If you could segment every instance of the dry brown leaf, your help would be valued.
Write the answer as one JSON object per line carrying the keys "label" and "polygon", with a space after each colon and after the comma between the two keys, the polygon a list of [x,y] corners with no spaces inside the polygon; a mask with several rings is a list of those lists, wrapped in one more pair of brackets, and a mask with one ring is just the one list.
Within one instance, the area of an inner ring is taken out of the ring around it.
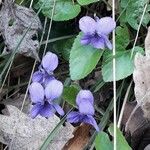
{"label": "dry brown leaf", "polygon": [[83,124],[80,126],[75,130],[73,134],[74,134],[74,137],[68,141],[66,145],[64,146],[63,150],[83,150],[84,147],[88,142],[90,138],[90,134],[89,133],[91,126],[86,124]]}
{"label": "dry brown leaf", "polygon": [[25,33],[27,29],[30,25],[32,23],[30,30],[28,32],[21,43],[18,49],[18,53],[28,56],[34,57],[34,58],[38,59],[38,56],[37,51],[39,47],[39,41],[36,39],[32,39],[37,36],[37,30],[40,29],[41,29],[41,25],[40,21],[38,17],[35,17],[35,12],[31,9],[22,6],[16,5],[18,4],[13,3],[13,0],[4,0],[4,3],[0,11],[0,32],[2,35],[4,39],[4,41],[9,51],[10,52],[14,51],[20,41]]}
{"label": "dry brown leaf", "polygon": [[[10,105],[17,107],[19,110],[22,106],[25,95],[23,94],[21,95],[19,95],[15,97],[6,99],[7,100],[3,99],[3,101],[0,101],[0,104],[4,104],[5,106]],[[28,97],[27,99],[26,97],[25,103],[24,101],[24,106],[22,111],[26,114],[28,114],[31,107],[31,102]],[[10,113],[8,111],[7,108],[1,111],[5,113],[2,113],[6,115]]]}
{"label": "dry brown leaf", "polygon": [[146,56],[144,56],[138,53],[135,57],[135,68],[133,73],[133,77],[135,84],[135,88],[134,88],[136,100],[139,106],[141,106],[142,110],[144,111],[144,115],[146,118],[150,118],[150,54],[149,56],[150,50],[150,29],[149,27],[147,36],[145,40],[145,46]]}
{"label": "dry brown leaf", "polygon": [[135,101],[131,102],[127,102],[125,105],[125,107],[122,119],[121,124],[121,126],[125,127],[128,120],[133,110],[137,104],[137,102]]}
{"label": "dry brown leaf", "polygon": [[[32,119],[15,107],[10,105],[8,108],[10,115],[11,116],[0,115],[0,142],[1,142],[8,145],[9,146],[12,140],[13,139],[14,139],[11,146],[11,150],[38,150],[46,138],[59,122],[61,120],[55,115],[53,116],[48,119],[41,117],[40,116],[34,119]],[[66,122],[66,126],[61,126],[60,130],[56,133],[58,133],[51,143],[49,145],[48,150],[60,150],[69,139],[73,137],[72,133],[74,129],[74,128],[71,124],[67,123]]]}
{"label": "dry brown leaf", "polygon": [[131,136],[135,134],[139,134],[139,133],[142,127],[143,129],[144,125],[145,127],[147,123],[149,124],[145,118],[143,116],[143,112],[139,106],[136,106],[132,112],[126,124],[126,131],[130,131]]}
{"label": "dry brown leaf", "polygon": [[[125,135],[127,140],[130,144],[131,145],[133,150],[143,150],[146,145],[150,142],[150,138],[147,137],[150,137],[150,123],[145,117],[144,119],[143,112],[140,106],[137,105],[133,110],[127,122],[126,123],[126,133]],[[126,113],[126,108],[125,111]]]}
{"label": "dry brown leaf", "polygon": [[26,57],[22,55],[18,54],[17,56],[16,54],[15,61],[14,59],[12,67],[10,71],[11,75],[11,80],[14,80],[12,79],[17,78],[21,76],[24,76],[32,71],[33,65],[33,59],[32,59],[28,57]]}
{"label": "dry brown leaf", "polygon": [[148,31],[147,36],[145,40],[145,49],[146,55],[144,56],[138,53],[139,54],[136,54],[134,62],[135,66],[134,72],[133,73],[133,77],[135,84],[135,88],[134,88],[137,104],[130,115],[126,124],[126,136],[128,141],[134,150],[143,150],[150,142],[150,97],[150,28],[148,28]]}

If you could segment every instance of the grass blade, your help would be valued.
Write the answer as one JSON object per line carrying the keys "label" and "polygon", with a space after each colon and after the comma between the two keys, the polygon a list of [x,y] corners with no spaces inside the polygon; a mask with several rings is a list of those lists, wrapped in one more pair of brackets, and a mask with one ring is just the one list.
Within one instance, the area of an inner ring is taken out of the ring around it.
{"label": "grass blade", "polygon": [[72,112],[73,107],[61,120],[49,135],[44,142],[40,148],[40,150],[46,150],[49,144],[57,134],[57,133],[61,126],[65,121],[67,116],[70,112],[71,110]]}

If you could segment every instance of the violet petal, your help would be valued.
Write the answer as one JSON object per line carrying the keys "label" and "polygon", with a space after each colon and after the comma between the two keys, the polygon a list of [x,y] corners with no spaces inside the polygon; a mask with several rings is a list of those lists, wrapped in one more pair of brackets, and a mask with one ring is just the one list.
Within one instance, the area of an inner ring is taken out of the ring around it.
{"label": "violet petal", "polygon": [[92,91],[86,90],[79,90],[81,91],[77,94],[76,101],[76,102],[78,106],[81,102],[81,101],[86,99],[87,100],[91,102],[91,104],[94,104],[94,98],[92,93],[90,92]]}
{"label": "violet petal", "polygon": [[49,73],[53,72],[57,67],[58,65],[58,59],[57,55],[51,52],[47,52],[45,56],[43,57],[42,61],[42,65],[45,70]]}
{"label": "violet petal", "polygon": [[55,79],[53,80],[51,80],[46,86],[45,91],[45,95],[48,100],[52,100],[56,99],[60,97],[63,91],[63,84],[59,81]]}
{"label": "violet petal", "polygon": [[33,105],[33,106],[30,113],[32,119],[33,118],[34,119],[39,113],[41,108],[42,108],[41,104],[38,103],[38,104]]}
{"label": "violet petal", "polygon": [[77,123],[81,121],[80,118],[80,113],[78,112],[73,111],[71,112],[67,115],[67,121],[71,123]]}
{"label": "violet petal", "polygon": [[38,71],[34,72],[34,73],[32,77],[32,82],[42,82],[43,78],[43,74],[39,71]]}
{"label": "violet petal", "polygon": [[86,34],[82,36],[81,39],[81,43],[82,45],[86,45],[90,44],[91,38],[91,36]]}
{"label": "violet petal", "polygon": [[44,89],[41,84],[37,82],[33,82],[29,87],[29,91],[31,99],[32,102],[35,103],[43,103],[44,101]]}
{"label": "violet petal", "polygon": [[94,116],[88,115],[84,118],[83,122],[89,124],[90,124],[97,130],[95,131],[99,131],[99,128],[94,118],[92,117]]}
{"label": "violet petal", "polygon": [[82,32],[86,34],[94,34],[96,30],[96,21],[92,18],[88,16],[86,16],[82,17],[79,21],[79,27]]}
{"label": "violet petal", "polygon": [[97,20],[97,30],[96,28],[97,33],[101,35],[102,34],[107,35],[114,30],[116,26],[116,22],[110,17],[105,17],[101,18],[98,22]]}
{"label": "violet petal", "polygon": [[107,47],[107,48],[111,50],[113,48],[111,43],[107,36],[104,37],[105,44]]}
{"label": "violet petal", "polygon": [[78,106],[79,110],[79,111],[81,114],[90,115],[94,115],[94,111],[95,113],[94,109],[93,104],[92,106],[91,102],[86,99],[83,99]]}
{"label": "violet petal", "polygon": [[49,76],[45,76],[44,79],[44,85],[47,86],[47,85],[50,81],[55,79],[55,77],[53,76],[47,75]]}
{"label": "violet petal", "polygon": [[57,104],[53,104],[53,106],[59,115],[60,114],[62,117],[64,114],[64,112],[62,108]]}
{"label": "violet petal", "polygon": [[91,40],[91,45],[95,48],[100,49],[104,49],[105,47],[105,42],[103,38],[101,37],[93,37]]}
{"label": "violet petal", "polygon": [[40,111],[40,115],[44,117],[49,117],[53,115],[54,113],[53,114],[54,110],[52,106],[52,105],[47,102],[46,102]]}

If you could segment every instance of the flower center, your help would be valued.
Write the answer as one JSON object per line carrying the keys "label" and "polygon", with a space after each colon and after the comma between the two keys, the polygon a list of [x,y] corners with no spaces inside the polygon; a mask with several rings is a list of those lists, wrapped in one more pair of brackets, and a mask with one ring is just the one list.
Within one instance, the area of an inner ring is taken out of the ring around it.
{"label": "flower center", "polygon": [[94,37],[98,39],[99,38],[103,36],[100,35],[96,32],[95,31]]}

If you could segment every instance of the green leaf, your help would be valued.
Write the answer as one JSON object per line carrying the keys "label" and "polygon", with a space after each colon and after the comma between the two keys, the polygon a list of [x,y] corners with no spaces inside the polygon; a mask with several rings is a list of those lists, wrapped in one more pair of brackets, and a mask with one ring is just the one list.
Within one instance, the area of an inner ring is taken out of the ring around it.
{"label": "green leaf", "polygon": [[[144,50],[140,47],[135,47],[134,52],[134,54],[131,60],[131,50],[125,51],[121,51],[117,52],[115,57],[116,59],[116,81],[123,79],[127,77],[133,73],[134,67],[134,62],[133,64],[134,57],[136,53],[137,52],[138,52],[142,53],[143,51]],[[103,62],[102,71],[103,80],[106,82],[114,81],[113,80],[113,59],[112,52],[108,51],[107,50],[104,54]]]}
{"label": "green leaf", "polygon": [[108,136],[105,132],[101,131],[96,137],[95,142],[95,146],[96,150],[113,150],[113,145]]}
{"label": "green leaf", "polygon": [[56,42],[53,46],[54,50],[59,53],[61,53],[61,54],[65,60],[69,61],[69,59],[71,48],[73,44],[74,40],[74,38],[70,38],[72,39],[63,40]]}
{"label": "green leaf", "polygon": [[[72,19],[76,17],[80,12],[81,10],[80,5],[76,4],[75,4],[70,0],[56,0],[55,8],[54,11],[53,20],[56,21],[62,21]],[[42,7],[42,11],[43,15],[49,18],[51,18],[52,14],[52,13],[54,2],[53,0],[47,0],[47,1],[43,8]],[[37,9],[43,4],[45,0],[39,0],[37,4],[35,6],[36,10]]]}
{"label": "green leaf", "polygon": [[120,26],[119,25],[116,29],[116,49],[117,51],[124,50],[124,47],[125,49],[128,45],[130,41],[129,36],[129,32],[127,26],[123,25],[122,27]]}
{"label": "green leaf", "polygon": [[126,8],[128,5],[130,0],[121,0],[121,3],[120,4],[122,8]]}
{"label": "green leaf", "polygon": [[[132,150],[130,146],[128,144],[126,140],[121,131],[117,128],[116,132],[117,130],[116,136],[117,140],[117,144],[115,145],[117,145],[117,149],[120,150]],[[113,137],[114,135],[114,126],[115,125],[111,124],[108,130],[109,130],[110,133]]]}
{"label": "green leaf", "polygon": [[103,51],[98,49],[93,48],[92,46],[88,45],[85,46],[80,44],[80,40],[82,36],[82,33],[80,33],[75,40],[73,46],[71,50],[70,57],[70,71],[71,79],[74,80],[79,80],[85,77],[90,73],[92,72],[92,71],[96,66],[99,60],[102,55]]}
{"label": "green leaf", "polygon": [[70,104],[75,107],[76,105],[76,97],[79,91],[80,91],[80,87],[78,85],[74,84],[73,84],[69,86],[65,86],[63,91],[63,95],[62,95],[64,100],[68,102]]}
{"label": "green leaf", "polygon": [[148,13],[147,12],[144,16],[142,24],[143,26],[147,26],[148,22],[149,24],[150,18],[150,14]]}
{"label": "green leaf", "polygon": [[86,5],[96,2],[100,1],[98,0],[77,0],[77,2],[81,5]]}
{"label": "green leaf", "polygon": [[[138,26],[140,22],[141,17],[143,13],[144,8],[146,3],[148,3],[149,0],[130,0],[130,1],[126,9],[126,18],[128,23],[129,23],[131,27],[137,30],[138,28]],[[150,17],[147,16],[149,16],[148,9],[147,9],[145,14],[144,17],[142,24],[145,26],[147,25],[150,20]],[[126,6],[127,2],[126,0],[122,0],[121,2],[121,6],[124,7]]]}
{"label": "green leaf", "polygon": [[126,11],[123,10],[126,8],[120,8],[120,15],[117,19],[119,18],[120,23],[126,23],[127,22]]}

